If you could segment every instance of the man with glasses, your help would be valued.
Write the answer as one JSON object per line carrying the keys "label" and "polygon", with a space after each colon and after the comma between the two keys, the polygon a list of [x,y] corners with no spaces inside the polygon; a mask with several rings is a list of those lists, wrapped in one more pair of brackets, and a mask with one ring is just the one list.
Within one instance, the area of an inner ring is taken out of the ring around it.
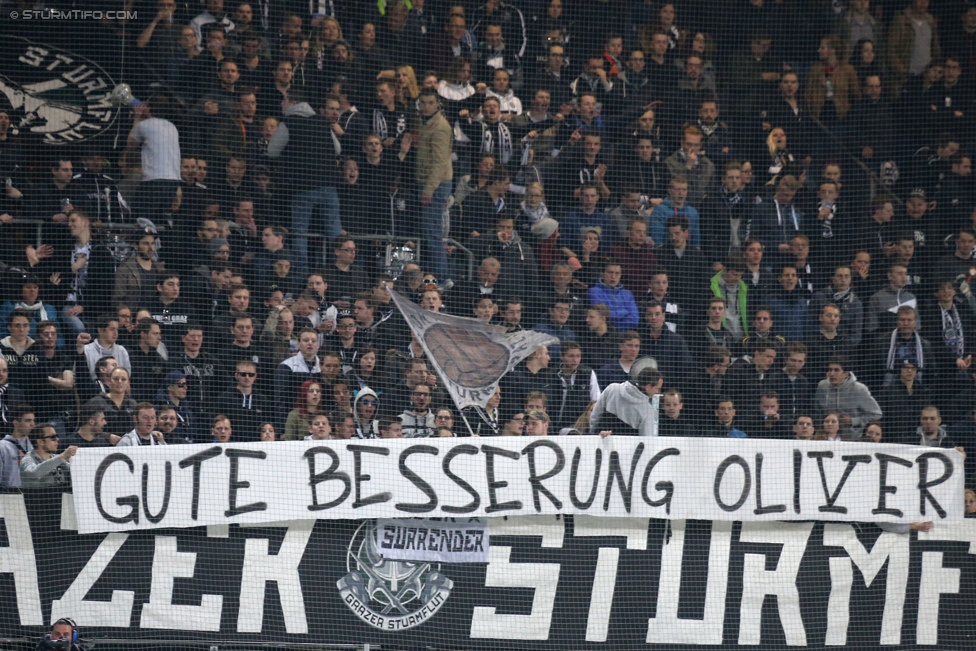
{"label": "man with glasses", "polygon": [[545,89],[550,93],[553,103],[558,106],[567,105],[572,106],[572,90],[570,86],[573,80],[567,77],[562,77],[562,72],[567,63],[564,46],[560,44],[554,44],[549,46],[546,64],[533,79],[531,87]]}
{"label": "man with glasses", "polygon": [[616,76],[618,82],[615,86],[614,91],[622,99],[633,103],[639,101],[640,96],[636,94],[646,87],[649,81],[644,71],[646,63],[643,50],[635,49],[630,54],[625,64],[625,68]]}
{"label": "man with glasses", "polygon": [[135,427],[123,436],[116,447],[150,445],[167,445],[164,435],[156,429],[157,421],[155,406],[148,402],[139,402],[135,408],[134,419]]}
{"label": "man with glasses", "polygon": [[255,391],[254,386],[258,376],[257,365],[251,360],[243,359],[237,362],[234,376],[235,386],[218,397],[211,414],[223,414],[230,418],[233,427],[237,434],[236,439],[241,442],[260,441],[260,426],[269,420],[272,414],[272,404],[265,396]]}
{"label": "man with glasses", "polygon": [[162,409],[171,408],[175,411],[177,422],[175,428],[177,436],[191,442],[203,441],[200,437],[200,425],[188,399],[188,383],[185,374],[178,370],[172,370],[166,376],[161,390],[164,395],[162,400],[157,399],[156,404],[159,413],[158,418],[162,422]]}
{"label": "man with glasses", "polygon": [[330,344],[332,349],[340,358],[343,373],[347,373],[357,368],[359,354],[358,327],[355,317],[351,311],[345,309],[339,313],[336,322],[336,334],[326,336],[326,341]]}
{"label": "man with glasses", "polygon": [[429,372],[426,360],[413,358],[408,360],[403,368],[404,374],[403,381],[394,386],[390,392],[391,400],[384,400],[384,411],[392,415],[399,414],[411,408],[413,401],[412,393],[417,386],[425,384],[432,392],[431,404],[449,404],[449,399],[445,392],[436,386],[436,374]]}
{"label": "man with glasses", "polygon": [[560,343],[547,347],[551,358],[559,358],[562,344],[569,341],[576,341],[576,334],[568,325],[572,307],[572,303],[570,299],[556,296],[550,303],[548,320],[533,327],[534,331],[545,333],[557,338]]}
{"label": "man with glasses", "polygon": [[431,400],[431,388],[425,384],[416,384],[411,393],[412,408],[404,411],[399,415],[402,426],[402,438],[430,437],[434,435],[435,415],[430,408]]}
{"label": "man with glasses", "polygon": [[333,250],[335,255],[334,263],[328,271],[326,277],[330,294],[335,297],[354,297],[370,288],[370,284],[367,273],[359,266],[355,264],[357,251],[356,242],[347,236],[336,237]]}
{"label": "man with glasses", "polygon": [[70,484],[70,469],[69,462],[79,449],[75,446],[68,446],[61,454],[57,454],[59,443],[59,438],[53,426],[49,423],[42,423],[33,427],[30,432],[30,438],[35,448],[22,459],[20,465],[21,481],[24,488],[47,487]]}

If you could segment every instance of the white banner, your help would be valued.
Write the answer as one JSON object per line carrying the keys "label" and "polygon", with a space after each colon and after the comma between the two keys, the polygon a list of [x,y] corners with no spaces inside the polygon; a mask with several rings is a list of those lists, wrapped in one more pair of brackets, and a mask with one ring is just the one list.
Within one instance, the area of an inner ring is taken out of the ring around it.
{"label": "white banner", "polygon": [[400,560],[457,563],[471,562],[476,563],[487,563],[489,545],[488,520],[479,518],[466,518],[445,520],[401,520],[379,519],[376,526],[376,550],[384,558]]}
{"label": "white banner", "polygon": [[575,437],[343,440],[81,449],[72,461],[73,492],[80,533],[243,523],[254,524],[301,519],[438,518],[554,514],[748,521],[815,520],[907,523],[922,521],[960,522],[963,517],[963,456],[956,451],[904,445],[701,438]]}

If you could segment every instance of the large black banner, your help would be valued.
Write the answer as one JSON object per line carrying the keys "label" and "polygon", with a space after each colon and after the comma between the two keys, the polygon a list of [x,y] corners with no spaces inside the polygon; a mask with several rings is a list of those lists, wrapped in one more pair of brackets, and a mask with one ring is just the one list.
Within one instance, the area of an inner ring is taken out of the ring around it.
{"label": "large black banner", "polygon": [[717,645],[812,646],[937,645],[941,648],[971,649],[976,643],[976,519],[952,526],[936,525],[927,534],[883,532],[877,526],[836,523],[746,523],[616,518],[537,516],[491,520],[488,564],[391,561],[378,554],[371,521],[300,521],[276,527],[221,527],[84,535],[75,532],[73,508],[56,493],[0,494],[0,633],[5,637],[40,635],[51,620],[71,615],[87,637],[380,644],[389,649],[433,645],[452,648],[633,649],[682,644],[712,648]]}

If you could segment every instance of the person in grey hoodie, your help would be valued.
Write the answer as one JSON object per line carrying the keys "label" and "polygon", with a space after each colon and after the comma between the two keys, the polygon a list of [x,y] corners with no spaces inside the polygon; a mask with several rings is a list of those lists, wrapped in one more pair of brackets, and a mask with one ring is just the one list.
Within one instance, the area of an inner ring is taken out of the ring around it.
{"label": "person in grey hoodie", "polygon": [[817,388],[815,398],[820,419],[829,411],[834,411],[841,415],[841,428],[848,431],[852,440],[859,439],[868,423],[882,418],[882,411],[867,386],[857,381],[856,376],[847,370],[847,361],[839,357],[834,357],[828,362],[827,379],[820,381]]}
{"label": "person in grey hoodie", "polygon": [[32,451],[33,447],[29,439],[29,433],[34,425],[34,409],[26,404],[21,404],[13,408],[11,413],[12,431],[0,441],[0,487],[21,487],[21,463],[23,458]]}
{"label": "person in grey hoodie", "polygon": [[657,415],[652,402],[653,398],[660,393],[664,381],[663,376],[656,368],[644,368],[638,375],[636,380],[609,385],[602,393],[594,406],[590,416],[590,433],[605,437],[612,433],[627,435],[650,436],[657,436]]}
{"label": "person in grey hoodie", "polygon": [[57,454],[59,440],[54,428],[50,423],[42,423],[33,427],[30,432],[30,439],[34,444],[34,449],[22,459],[20,468],[22,487],[27,488],[47,487],[70,484],[70,470],[69,461],[79,449],[75,446],[68,446],[61,454]]}
{"label": "person in grey hoodie", "polygon": [[927,406],[922,409],[920,417],[920,426],[916,429],[919,437],[919,446],[948,449],[954,449],[965,457],[966,453],[965,448],[953,440],[949,439],[946,427],[942,425],[942,419],[939,409],[934,406]]}

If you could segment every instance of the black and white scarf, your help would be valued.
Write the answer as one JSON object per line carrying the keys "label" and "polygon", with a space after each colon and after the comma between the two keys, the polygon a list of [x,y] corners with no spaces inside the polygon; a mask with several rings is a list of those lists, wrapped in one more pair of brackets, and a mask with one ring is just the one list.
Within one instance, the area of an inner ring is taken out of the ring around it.
{"label": "black and white scarf", "polygon": [[9,407],[5,395],[9,387],[9,384],[0,385],[0,421],[5,424],[10,424],[9,415]]}
{"label": "black and white scarf", "polygon": [[699,120],[698,125],[705,137],[708,137],[715,133],[719,127],[718,121],[710,125],[706,125]]}
{"label": "black and white scarf", "polygon": [[954,352],[957,358],[963,357],[965,346],[963,328],[960,317],[954,304],[948,311],[940,306],[943,339],[947,347]]}
{"label": "black and white scarf", "polygon": [[830,211],[830,215],[821,222],[821,227],[822,231],[821,234],[823,239],[829,239],[833,238],[834,234],[832,226],[832,223],[835,216],[836,208],[836,204],[831,204],[828,206],[825,204],[821,204],[820,208],[828,207]]}
{"label": "black and white scarf", "polygon": [[917,378],[921,380],[925,362],[923,348],[920,335],[916,332],[912,333],[913,340],[911,344],[900,344],[898,341],[898,329],[892,331],[886,363],[887,372],[884,381],[884,386],[888,386],[892,383],[897,372],[895,366],[896,360],[903,359],[915,358],[918,373]]}
{"label": "black and white scarf", "polygon": [[31,305],[21,302],[15,303],[15,308],[25,310],[32,314],[40,321],[48,321],[48,315],[44,305],[41,301],[37,301],[35,304]]}
{"label": "black and white scarf", "polygon": [[836,303],[846,302],[851,300],[852,292],[852,288],[849,288],[843,291],[833,293],[833,302]]}
{"label": "black and white scarf", "polygon": [[497,154],[499,161],[502,165],[507,165],[512,157],[513,151],[512,135],[508,127],[503,122],[499,122],[495,125],[482,124],[482,137],[481,152],[486,154],[495,153],[496,137],[495,132],[497,129],[497,144],[498,150]]}
{"label": "black and white scarf", "polygon": [[743,200],[743,196],[739,192],[734,193],[730,192],[723,186],[721,189],[721,195],[727,206],[731,207],[739,203]]}
{"label": "black and white scarf", "polygon": [[405,117],[401,114],[397,114],[395,132],[391,134],[389,130],[389,126],[387,122],[387,113],[386,109],[382,107],[374,108],[373,115],[373,130],[383,141],[391,137],[398,138],[406,131],[406,122]]}

